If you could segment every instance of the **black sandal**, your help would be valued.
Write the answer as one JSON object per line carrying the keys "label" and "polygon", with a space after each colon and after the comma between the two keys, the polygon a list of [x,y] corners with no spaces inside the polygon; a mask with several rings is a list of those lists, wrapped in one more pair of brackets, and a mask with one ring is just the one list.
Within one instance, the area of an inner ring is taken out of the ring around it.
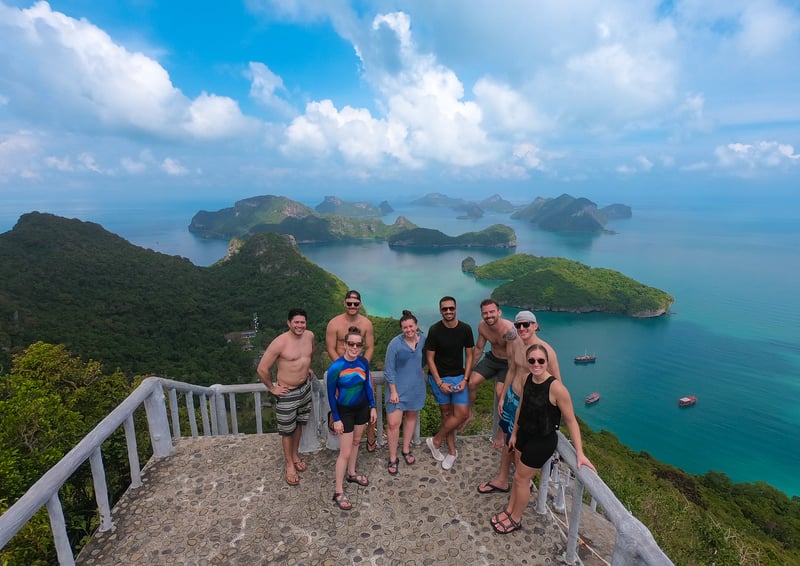
{"label": "black sandal", "polygon": [[399,459],[395,459],[394,461],[389,460],[387,470],[390,475],[397,475],[398,473]]}
{"label": "black sandal", "polygon": [[407,465],[411,465],[415,463],[416,459],[412,452],[409,449],[409,452],[401,452],[402,455]]}
{"label": "black sandal", "polygon": [[355,483],[360,486],[365,487],[369,485],[369,481],[367,476],[363,474],[357,473],[352,475],[346,475],[345,480],[349,483]]}
{"label": "black sandal", "polygon": [[496,522],[492,522],[492,526],[495,531],[499,534],[508,534],[513,532],[522,528],[521,521],[519,522],[515,521],[507,512],[505,518]]}
{"label": "black sandal", "polygon": [[342,510],[352,510],[352,505],[347,496],[345,492],[339,493],[334,493],[333,498],[334,503]]}

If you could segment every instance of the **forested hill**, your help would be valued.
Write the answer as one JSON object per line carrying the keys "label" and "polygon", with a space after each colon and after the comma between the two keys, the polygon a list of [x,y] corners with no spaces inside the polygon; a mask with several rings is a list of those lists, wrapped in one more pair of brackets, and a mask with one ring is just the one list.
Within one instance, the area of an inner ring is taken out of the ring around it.
{"label": "forested hill", "polygon": [[301,256],[290,237],[274,234],[260,234],[249,239],[227,260],[210,267],[197,267],[187,259],[140,248],[92,223],[35,212],[23,215],[12,230],[0,235],[0,366],[10,368],[10,356],[38,340],[65,345],[71,353],[102,361],[108,367],[118,367],[130,374],[156,373],[160,375],[202,383],[253,381],[252,353],[246,353],[237,345],[228,344],[223,334],[249,329],[255,312],[262,328],[256,339],[256,351],[285,328],[288,309],[301,306],[309,312],[309,327],[322,339],[327,321],[341,311],[341,301],[346,289],[343,282]]}

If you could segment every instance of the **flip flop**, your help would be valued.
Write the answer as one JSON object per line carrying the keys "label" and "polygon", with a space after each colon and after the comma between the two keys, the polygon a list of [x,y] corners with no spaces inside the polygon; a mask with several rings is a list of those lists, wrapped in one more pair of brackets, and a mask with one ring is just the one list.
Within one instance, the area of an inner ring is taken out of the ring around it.
{"label": "flip flop", "polygon": [[506,488],[504,489],[496,485],[491,482],[483,482],[477,489],[478,493],[483,494],[489,494],[497,492],[502,493],[508,493],[511,488]]}
{"label": "flip flop", "polygon": [[293,486],[297,486],[300,482],[299,476],[295,473],[290,475],[289,473],[285,471],[285,479],[288,485]]}
{"label": "flip flop", "polygon": [[363,487],[369,486],[369,482],[367,476],[360,474],[354,474],[352,475],[346,475],[345,479],[349,483],[355,483]]}
{"label": "flip flop", "polygon": [[367,450],[370,454],[371,453],[375,452],[377,448],[377,439],[376,439],[372,441],[367,440]]}
{"label": "flip flop", "polygon": [[301,472],[305,472],[307,469],[307,463],[301,460],[293,463],[297,471]]}

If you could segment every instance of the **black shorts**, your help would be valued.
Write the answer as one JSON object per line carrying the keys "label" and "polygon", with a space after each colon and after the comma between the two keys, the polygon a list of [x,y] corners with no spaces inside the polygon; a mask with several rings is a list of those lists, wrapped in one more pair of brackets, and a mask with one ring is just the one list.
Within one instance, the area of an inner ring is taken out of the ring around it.
{"label": "black shorts", "polygon": [[351,407],[347,406],[338,406],[339,416],[344,428],[344,433],[349,433],[354,431],[354,425],[364,425],[369,422],[370,412],[370,407],[368,403],[363,403],[363,404]]}
{"label": "black shorts", "polygon": [[508,369],[508,361],[497,357],[490,351],[487,351],[479,362],[474,367],[472,371],[481,375],[484,379],[489,380],[497,379],[498,383],[504,383]]}
{"label": "black shorts", "polygon": [[525,465],[539,470],[554,453],[557,447],[558,441],[557,432],[554,431],[549,434],[544,436],[518,436],[515,448],[520,452],[520,461]]}

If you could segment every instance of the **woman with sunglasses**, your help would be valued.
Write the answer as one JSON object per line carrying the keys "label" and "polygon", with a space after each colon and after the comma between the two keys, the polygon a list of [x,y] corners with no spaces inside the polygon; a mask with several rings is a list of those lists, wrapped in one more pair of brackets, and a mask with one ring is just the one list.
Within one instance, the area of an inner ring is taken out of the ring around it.
{"label": "woman with sunglasses", "polygon": [[359,445],[362,434],[367,423],[375,424],[377,418],[369,362],[361,353],[364,343],[364,338],[357,327],[351,327],[345,335],[345,354],[333,362],[327,371],[327,392],[333,420],[333,433],[340,436],[339,445],[339,453],[335,467],[335,490],[332,501],[342,510],[352,510],[352,505],[344,491],[344,481],[366,487],[369,483],[366,475],[357,473],[356,466]]}
{"label": "woman with sunglasses", "polygon": [[584,454],[580,432],[569,393],[562,383],[547,371],[548,355],[547,349],[542,344],[533,344],[525,351],[530,372],[525,380],[522,397],[518,407],[514,426],[509,442],[510,447],[515,450],[515,471],[510,498],[507,508],[491,517],[491,524],[498,534],[507,534],[521,528],[522,515],[530,500],[530,482],[556,450],[558,439],[557,432],[562,416],[570,433],[570,439],[576,450],[578,470],[584,465],[595,471],[594,466]]}
{"label": "woman with sunglasses", "polygon": [[404,310],[400,319],[401,334],[392,339],[387,348],[384,369],[386,384],[387,437],[389,452],[388,473],[395,476],[398,472],[399,460],[397,453],[401,422],[403,426],[403,440],[402,455],[406,464],[411,466],[416,461],[410,445],[414,432],[419,412],[425,404],[426,394],[426,385],[425,376],[422,368],[425,337],[418,329],[418,320],[410,311]]}

